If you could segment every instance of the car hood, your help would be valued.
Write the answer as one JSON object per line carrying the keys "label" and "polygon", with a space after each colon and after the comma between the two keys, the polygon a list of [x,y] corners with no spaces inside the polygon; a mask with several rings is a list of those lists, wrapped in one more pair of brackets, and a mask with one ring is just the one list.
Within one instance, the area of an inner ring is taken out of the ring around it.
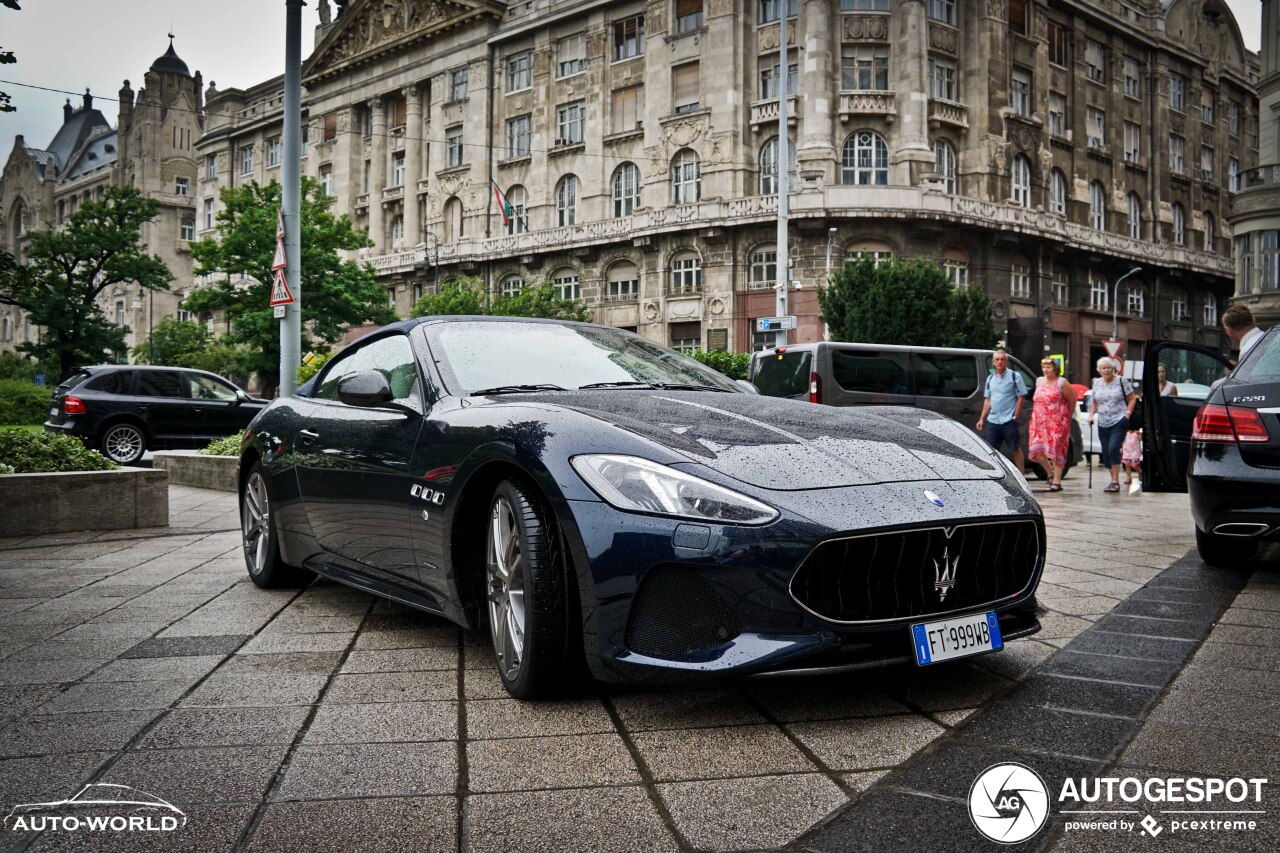
{"label": "car hood", "polygon": [[915,480],[966,480],[999,479],[1006,473],[975,433],[951,419],[919,409],[902,407],[838,408],[747,394],[636,390],[600,391],[546,393],[522,398],[521,402],[537,402],[576,412],[636,434],[688,457],[693,462],[755,487],[777,490],[799,490]]}

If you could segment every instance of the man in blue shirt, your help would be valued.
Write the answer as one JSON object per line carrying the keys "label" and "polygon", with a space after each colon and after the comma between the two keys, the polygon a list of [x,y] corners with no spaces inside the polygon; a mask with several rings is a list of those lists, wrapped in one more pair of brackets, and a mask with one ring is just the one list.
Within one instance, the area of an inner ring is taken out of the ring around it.
{"label": "man in blue shirt", "polygon": [[1012,451],[1014,464],[1020,472],[1024,467],[1024,457],[1020,442],[1020,432],[1018,420],[1028,389],[1020,374],[1008,368],[1008,354],[997,350],[992,357],[994,372],[990,374],[985,385],[983,409],[976,425],[989,445],[999,452],[1005,444]]}

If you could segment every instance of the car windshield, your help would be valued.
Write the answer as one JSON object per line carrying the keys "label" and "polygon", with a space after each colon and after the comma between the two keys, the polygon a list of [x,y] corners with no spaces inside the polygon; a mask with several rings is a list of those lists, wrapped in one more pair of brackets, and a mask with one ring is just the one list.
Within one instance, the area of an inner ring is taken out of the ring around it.
{"label": "car windshield", "polygon": [[489,389],[548,386],[571,390],[586,386],[631,388],[675,385],[739,392],[743,390],[722,375],[681,354],[624,331],[588,325],[486,321],[451,321],[430,326],[427,333],[446,383],[453,393],[466,394]]}
{"label": "car windshield", "polygon": [[1233,379],[1242,382],[1271,382],[1280,381],[1280,333],[1273,329],[1265,338],[1251,349],[1233,375]]}

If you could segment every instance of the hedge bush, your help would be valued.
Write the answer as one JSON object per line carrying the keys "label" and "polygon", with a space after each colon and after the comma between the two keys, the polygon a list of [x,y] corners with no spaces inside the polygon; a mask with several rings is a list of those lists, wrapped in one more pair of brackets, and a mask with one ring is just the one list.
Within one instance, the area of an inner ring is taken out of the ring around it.
{"label": "hedge bush", "polygon": [[39,386],[31,382],[19,379],[0,380],[0,424],[20,425],[25,424],[42,424],[45,420],[53,388],[46,386]]}
{"label": "hedge bush", "polygon": [[0,463],[0,475],[5,474],[12,474],[16,473],[15,469],[12,466],[5,463]]}
{"label": "hedge bush", "polygon": [[218,439],[211,442],[204,448],[197,451],[200,455],[221,456],[239,456],[241,442],[244,434],[243,430],[233,435]]}
{"label": "hedge bush", "polygon": [[67,435],[29,432],[24,430],[0,430],[0,457],[18,473],[34,473],[111,470],[120,467],[97,452],[87,449],[80,440]]}

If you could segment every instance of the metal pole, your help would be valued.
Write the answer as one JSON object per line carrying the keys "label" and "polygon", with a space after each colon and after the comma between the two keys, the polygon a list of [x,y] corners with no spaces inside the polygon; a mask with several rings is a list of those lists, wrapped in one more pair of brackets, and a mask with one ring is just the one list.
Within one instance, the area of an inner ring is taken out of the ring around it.
{"label": "metal pole", "polygon": [[285,279],[292,292],[294,302],[286,306],[285,316],[280,323],[281,334],[279,392],[282,397],[292,395],[296,388],[297,370],[300,363],[302,298],[300,275],[300,189],[301,90],[300,73],[302,0],[285,0],[286,12],[285,76],[283,103],[283,145],[284,149],[282,207],[285,235],[285,252],[286,258]]}
{"label": "metal pole", "polygon": [[1118,288],[1121,282],[1130,276],[1142,270],[1142,267],[1135,267],[1117,279],[1113,286],[1112,302],[1113,308],[1113,320],[1111,340],[1118,340],[1118,323],[1117,319],[1118,303]]}
{"label": "metal pole", "polygon": [[[778,114],[778,132],[776,162],[776,173],[778,180],[777,244],[776,255],[775,314],[779,317],[788,316],[787,293],[789,274],[788,243],[789,138],[788,129],[788,85],[789,79],[787,17],[789,0],[779,0],[779,68],[776,81],[779,105]],[[788,339],[787,330],[775,332],[775,346],[785,346]]]}

